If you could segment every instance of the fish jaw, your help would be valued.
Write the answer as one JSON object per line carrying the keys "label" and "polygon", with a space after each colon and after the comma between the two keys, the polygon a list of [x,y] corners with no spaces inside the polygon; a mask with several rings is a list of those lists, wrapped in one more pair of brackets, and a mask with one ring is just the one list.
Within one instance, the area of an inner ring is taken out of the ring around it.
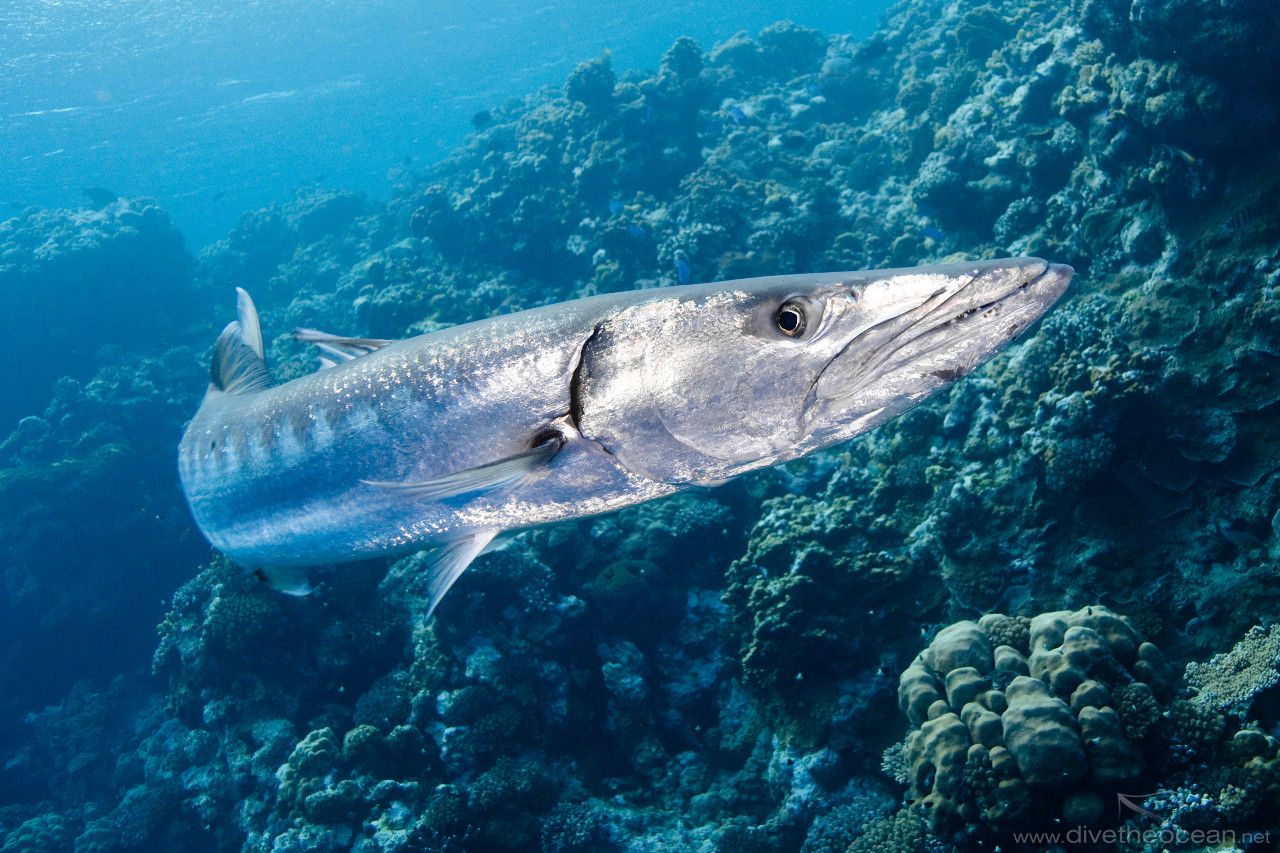
{"label": "fish jaw", "polygon": [[[800,428],[805,437],[796,447],[800,454],[849,439],[905,412],[989,360],[1044,315],[1068,289],[1074,270],[1070,267],[1033,258],[1017,258],[925,269],[938,279],[936,296],[877,325],[857,330],[817,378],[806,400]],[[919,289],[918,273],[902,269],[864,284],[860,298],[890,300],[895,289]]]}

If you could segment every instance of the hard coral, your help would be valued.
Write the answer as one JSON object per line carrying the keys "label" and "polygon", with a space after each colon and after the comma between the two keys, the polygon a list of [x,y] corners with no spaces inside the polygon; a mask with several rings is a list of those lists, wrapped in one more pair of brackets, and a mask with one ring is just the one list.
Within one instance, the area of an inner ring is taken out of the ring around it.
{"label": "hard coral", "polygon": [[43,814],[28,819],[6,836],[3,844],[0,848],[0,853],[60,853],[68,848],[71,838],[63,823],[62,815],[55,814]]}
{"label": "hard coral", "polygon": [[847,849],[848,853],[914,853],[925,848],[926,840],[926,824],[918,811],[911,808],[904,808],[890,816],[880,818],[867,824],[862,835],[856,839]]}
{"label": "hard coral", "polygon": [[[893,592],[906,578],[916,576],[917,564],[901,550],[876,547],[894,538],[876,522],[876,507],[842,493],[823,500],[790,494],[766,500],[745,554],[730,567],[725,599],[736,622],[747,634],[743,664],[749,682],[779,687],[795,680],[831,672],[833,668],[855,666],[859,661],[856,643],[851,642],[868,623],[861,615],[870,610],[873,623],[901,606],[902,602]],[[840,603],[855,597],[861,604],[856,614]]]}
{"label": "hard coral", "polygon": [[688,80],[696,76],[703,66],[703,56],[702,51],[695,41],[687,37],[679,37],[666,52],[662,59],[661,66],[664,71],[668,71],[681,80]]}
{"label": "hard coral", "polygon": [[[932,831],[947,834],[967,825],[969,833],[997,835],[1040,819],[1029,810],[1033,795],[1039,803],[1051,798],[1063,810],[1072,796],[1110,789],[1143,773],[1156,745],[1123,723],[1111,696],[1141,686],[1148,697],[1169,692],[1168,672],[1158,654],[1125,620],[1100,605],[1080,609],[1042,614],[1030,620],[1028,641],[1022,640],[1019,622],[1001,614],[988,614],[978,623],[964,621],[945,627],[900,678],[899,705],[917,728],[907,736],[905,754],[913,800],[928,806]],[[993,637],[1029,643],[1030,656],[1008,644],[992,648]],[[1085,799],[1070,800],[1073,813],[1083,810]]]}
{"label": "hard coral", "polygon": [[570,76],[566,84],[566,94],[571,101],[580,102],[594,109],[602,109],[608,107],[612,100],[616,77],[612,69],[608,53],[602,57],[580,64]]}
{"label": "hard coral", "polygon": [[[97,210],[51,211],[30,208],[0,224],[0,304],[8,315],[25,318],[13,331],[15,346],[43,354],[28,365],[24,382],[14,383],[0,402],[0,424],[9,429],[21,417],[39,411],[51,383],[67,374],[85,379],[97,367],[97,351],[106,344],[152,349],[145,342],[178,339],[184,326],[198,317],[200,302],[192,287],[193,258],[184,247],[184,237],[152,199],[117,199]],[[23,337],[37,329],[42,337],[38,342]],[[137,311],[139,304],[152,306],[151,310]]]}
{"label": "hard coral", "polygon": [[766,64],[775,76],[779,76],[812,70],[823,57],[827,49],[827,38],[817,31],[788,21],[782,21],[769,26],[760,32],[758,39]]}
{"label": "hard coral", "polygon": [[1198,691],[1194,701],[1207,707],[1241,716],[1246,713],[1255,694],[1280,682],[1280,624],[1274,624],[1267,630],[1255,625],[1229,652],[1216,655],[1207,663],[1193,662],[1187,665],[1185,676],[1188,683]]}
{"label": "hard coral", "polygon": [[282,801],[300,807],[309,796],[325,787],[325,778],[342,758],[342,748],[333,730],[327,727],[309,732],[297,745],[277,774],[279,781],[279,797]]}

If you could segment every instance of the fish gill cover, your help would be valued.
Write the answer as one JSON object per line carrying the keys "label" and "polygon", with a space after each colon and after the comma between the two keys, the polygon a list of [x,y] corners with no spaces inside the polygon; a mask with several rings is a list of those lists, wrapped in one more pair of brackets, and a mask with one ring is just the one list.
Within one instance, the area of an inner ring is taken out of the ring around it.
{"label": "fish gill cover", "polygon": [[[166,294],[148,311],[164,334],[130,332],[62,299],[64,323],[11,322],[17,350],[70,352],[88,336],[110,349],[91,380],[61,379],[43,412],[18,421],[0,448],[4,554],[0,831],[4,850],[779,851],[1036,849],[1078,841],[1088,849],[1156,849],[1230,830],[1230,843],[1275,842],[1280,786],[1276,555],[1280,499],[1280,305],[1275,8],[1261,4],[1082,0],[1069,8],[1047,3],[900,3],[864,42],[781,24],[710,49],[679,40],[655,72],[619,71],[607,56],[581,64],[562,88],[493,107],[466,145],[383,201],[309,190],[287,205],[246,214],[230,235],[189,262],[164,214],[144,198],[110,201],[95,211],[28,211],[0,225],[0,283],[10,312],[45,312],[71,273],[131,295]],[[254,293],[280,380],[311,370],[308,354],[277,332],[300,325],[389,338],[593,292],[780,272],[883,266],[1028,253],[1075,265],[1079,286],[1033,336],[939,398],[843,449],[667,501],[535,532],[477,562],[428,624],[415,620],[414,561],[349,566],[321,576],[316,594],[295,600],[263,588],[203,546],[181,503],[171,451],[205,384],[205,349],[234,285]],[[119,251],[146,272],[133,284],[94,278]],[[162,618],[151,680],[137,671],[153,622]]]}

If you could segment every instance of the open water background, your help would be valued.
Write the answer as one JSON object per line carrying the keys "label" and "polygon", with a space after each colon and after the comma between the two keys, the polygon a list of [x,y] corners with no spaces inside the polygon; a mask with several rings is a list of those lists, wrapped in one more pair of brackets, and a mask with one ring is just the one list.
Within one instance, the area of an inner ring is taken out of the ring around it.
{"label": "open water background", "polygon": [[653,67],[678,36],[690,36],[708,49],[742,29],[753,33],[783,17],[828,32],[869,35],[887,4],[881,0],[774,2],[764,0],[667,2],[577,2],[374,0],[367,2],[184,0],[116,0],[112,2],[57,2],[13,0],[0,9],[0,163],[0,203],[9,206],[77,207],[84,187],[103,187],[126,197],[150,196],[169,212],[193,249],[224,237],[242,212],[289,200],[298,187],[312,184],[384,196],[409,169],[423,168],[463,141],[477,112],[549,85],[560,85],[578,63],[610,49],[616,69]]}

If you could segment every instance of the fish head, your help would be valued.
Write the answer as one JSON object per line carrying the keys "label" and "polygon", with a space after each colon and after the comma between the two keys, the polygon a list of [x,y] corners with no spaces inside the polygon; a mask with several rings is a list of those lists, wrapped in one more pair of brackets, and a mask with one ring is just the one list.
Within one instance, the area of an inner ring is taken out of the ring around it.
{"label": "fish head", "polygon": [[1024,258],[891,270],[782,276],[665,289],[605,318],[584,348],[575,392],[574,415],[582,435],[597,442],[628,471],[651,480],[675,484],[709,484],[842,442],[903,412],[977,367],[1038,319],[1064,293],[1073,272],[1068,267]]}

